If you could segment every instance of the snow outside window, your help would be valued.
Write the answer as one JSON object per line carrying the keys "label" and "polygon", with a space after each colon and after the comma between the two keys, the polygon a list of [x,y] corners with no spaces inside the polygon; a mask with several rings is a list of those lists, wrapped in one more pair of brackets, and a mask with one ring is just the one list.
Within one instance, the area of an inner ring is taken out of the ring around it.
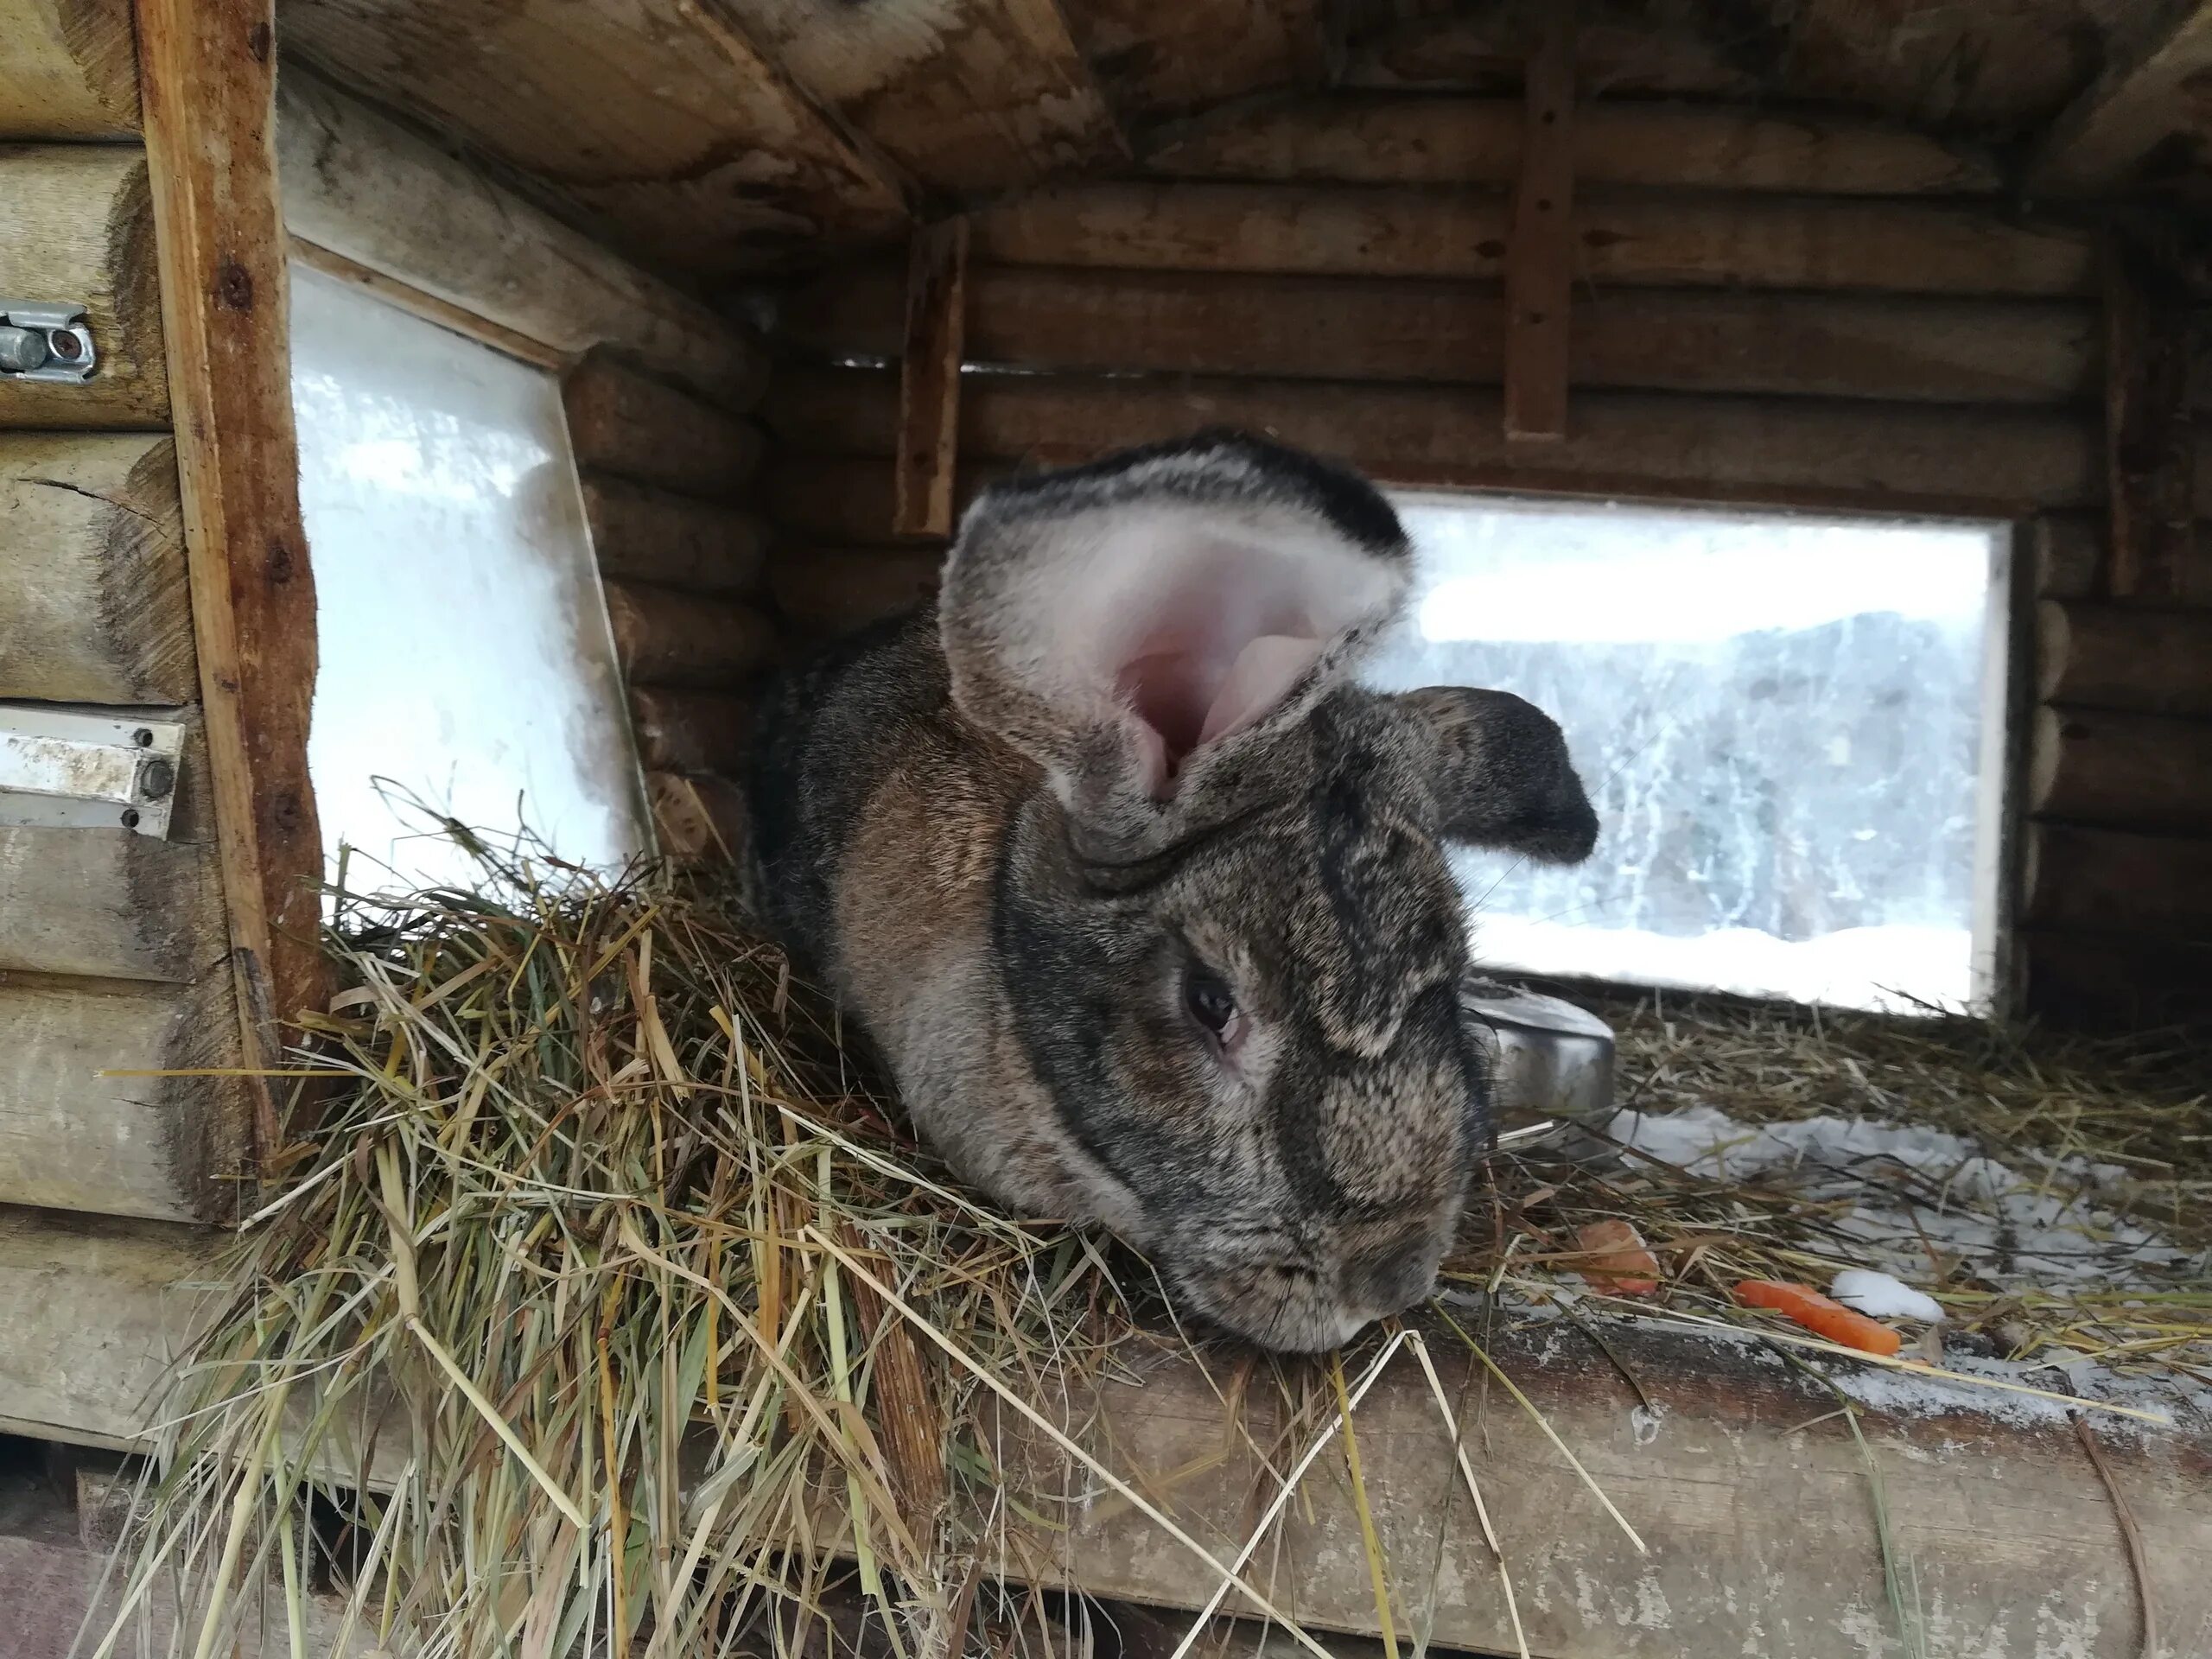
{"label": "snow outside window", "polygon": [[1975,1007],[1991,994],[2004,687],[2007,538],[1999,525],[1542,503],[1473,495],[1404,494],[1397,501],[1420,555],[1418,583],[1405,626],[1377,654],[1369,678],[1386,690],[1455,683],[1515,691],[1560,721],[1602,822],[1597,852],[1585,867],[1561,870],[1483,850],[1458,855],[1479,961],[1497,968],[1890,1009]]}

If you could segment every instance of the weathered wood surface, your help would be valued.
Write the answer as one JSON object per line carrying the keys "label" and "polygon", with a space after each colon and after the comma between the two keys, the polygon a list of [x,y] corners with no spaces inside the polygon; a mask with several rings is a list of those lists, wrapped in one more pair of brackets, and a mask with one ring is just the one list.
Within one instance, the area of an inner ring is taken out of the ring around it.
{"label": "weathered wood surface", "polygon": [[196,696],[197,682],[174,444],[166,437],[120,435],[0,434],[0,698],[121,704],[181,703]]}
{"label": "weathered wood surface", "polygon": [[717,594],[741,594],[755,588],[773,532],[758,514],[588,472],[581,478],[584,507],[597,563],[604,575]]}
{"label": "weathered wood surface", "polygon": [[2212,939],[2212,837],[2157,836],[2056,823],[2037,823],[2028,826],[2024,864],[2024,923],[2033,926],[2177,939]]}
{"label": "weathered wood surface", "polygon": [[99,359],[95,375],[80,385],[0,378],[0,429],[31,428],[160,429],[170,419],[155,232],[156,219],[145,152],[134,144],[0,145],[0,196],[8,207],[0,227],[0,296],[83,303]]}
{"label": "weathered wood surface", "polygon": [[509,0],[297,0],[286,7],[284,40],[339,82],[468,137],[490,154],[550,184],[620,231],[620,242],[650,266],[721,273],[770,263],[817,239],[887,235],[906,219],[899,189],[888,175],[720,12],[691,0],[606,0],[591,5],[512,3]]}
{"label": "weathered wood surface", "polygon": [[2124,829],[2198,833],[2212,830],[2212,722],[2141,714],[2043,706],[2037,709],[2031,731],[2027,809],[2038,816]]}
{"label": "weathered wood surface", "polygon": [[311,76],[289,73],[282,80],[277,121],[278,156],[286,226],[295,236],[573,359],[609,344],[730,409],[747,407],[766,383],[766,356],[760,344],[701,302],[658,280],[434,146]]}
{"label": "weathered wood surface", "polygon": [[896,528],[902,536],[944,538],[952,532],[958,447],[958,416],[969,299],[967,284],[969,226],[965,218],[957,218],[917,231],[910,245],[899,389],[899,435],[894,482]]}
{"label": "weathered wood surface", "polygon": [[1319,79],[1328,73],[1328,22],[1316,0],[1084,0],[1064,6],[1072,32],[1115,106],[1134,127],[1233,99]]}
{"label": "weathered wood surface", "polygon": [[2045,513],[2031,521],[2025,529],[2025,549],[2032,567],[2032,591],[2039,600],[2077,600],[2094,597],[2102,588],[2106,529],[2102,516],[2095,512]]}
{"label": "weathered wood surface", "polygon": [[0,0],[0,39],[7,41],[4,70],[0,70],[0,139],[111,140],[133,136],[139,127],[135,48],[130,0]]}
{"label": "weathered wood surface", "polygon": [[418,318],[526,364],[558,375],[573,364],[574,356],[495,322],[429,292],[294,234],[289,238],[289,254],[295,264],[364,293],[380,304]]}
{"label": "weathered wood surface", "polygon": [[910,610],[937,594],[944,556],[943,548],[793,547],[770,563],[768,585],[783,616],[804,633],[821,636],[843,633],[881,618]]}
{"label": "weathered wood surface", "polygon": [[238,1025],[226,963],[190,985],[159,985],[0,972],[0,1027],[9,1037],[0,1053],[0,1204],[168,1220],[213,1219],[235,1211],[237,1189],[229,1184],[247,1153],[248,1114],[240,1080],[235,1077],[101,1076],[104,1071],[166,1071],[239,1065]]}
{"label": "weathered wood surface", "polygon": [[[1805,289],[2039,297],[2086,296],[2095,291],[2095,249],[2082,232],[2018,224],[1985,209],[1912,202],[1584,194],[1576,205],[1577,278],[1598,283]],[[1506,251],[1507,215],[1503,196],[1413,188],[1300,187],[1169,182],[1072,185],[1044,190],[975,215],[975,254],[979,261],[1007,264],[1325,275],[1497,278]]]}
{"label": "weathered wood surface", "polygon": [[647,794],[661,855],[682,867],[717,866],[743,855],[746,819],[741,793],[735,783],[711,775],[687,775],[669,772],[649,772],[646,775]]}
{"label": "weathered wood surface", "polygon": [[1575,189],[1573,54],[1575,32],[1574,0],[1564,0],[1525,67],[1526,94],[1523,131],[1504,275],[1505,311],[1503,428],[1509,440],[1554,442],[1567,435],[1570,338],[1575,257],[1572,225]]}
{"label": "weathered wood surface", "polygon": [[2101,72],[2054,123],[2026,172],[2031,189],[2055,194],[2093,194],[2127,186],[2161,145],[2202,137],[2204,123],[2201,91],[2212,67],[2212,7],[2201,0],[2148,0],[2130,10]]}
{"label": "weathered wood surface", "polygon": [[2195,545],[2195,463],[2191,379],[2195,319],[2175,283],[2132,238],[2108,233],[2103,250],[2107,443],[2111,592],[2118,597],[2171,601],[2181,593]]}
{"label": "weathered wood surface", "polygon": [[[1502,0],[1477,10],[1451,10],[1353,43],[1342,83],[1349,88],[1495,94],[1518,90],[1521,65],[1550,11],[1549,0]],[[1604,6],[1582,21],[1578,44],[1578,89],[1586,96],[1688,97],[1716,102],[1756,100],[1767,88],[1759,72],[1724,45],[1669,20]]]}
{"label": "weathered wood surface", "polygon": [[706,405],[680,390],[632,368],[610,354],[594,353],[564,378],[563,391],[572,448],[577,465],[704,499],[729,499],[741,493],[760,457],[760,435],[753,423]]}
{"label": "weathered wood surface", "polygon": [[2056,1027],[2135,1033],[2173,1024],[2199,1030],[2212,1018],[2212,944],[2043,929],[2027,929],[2019,933],[2014,953],[2022,965],[2025,1007],[2037,1017]]}
{"label": "weathered wood surface", "polygon": [[[1576,112],[1572,146],[1573,175],[1584,183],[1795,194],[1885,196],[1997,193],[2003,177],[1993,158],[1969,145],[1878,122],[1815,112],[1771,115],[1756,108],[1611,101],[1592,97]],[[1382,185],[1504,186],[1516,176],[1522,149],[1522,105],[1512,99],[1396,97],[1351,94],[1229,111],[1145,157],[1145,170],[1162,177],[1196,180]]]}
{"label": "weathered wood surface", "polygon": [[2143,607],[2045,601],[2037,607],[2037,686],[2040,700],[2078,707],[2212,717],[2212,612],[2156,610]]}
{"label": "weathered wood surface", "polygon": [[1127,147],[1054,0],[944,0],[932,5],[851,5],[841,0],[735,0],[732,6],[754,41],[818,101],[838,112],[908,175],[930,190],[952,195],[1013,189],[1058,173],[1123,158]]}
{"label": "weathered wood surface", "polygon": [[[2094,501],[2101,480],[2094,433],[2082,423],[2056,412],[1897,405],[1871,416],[1865,404],[1804,399],[1695,397],[1657,393],[1593,392],[1578,397],[1573,438],[1539,448],[1507,443],[1495,394],[1423,386],[1347,385],[1256,379],[1194,380],[969,374],[962,390],[961,454],[970,460],[1018,461],[1044,449],[1090,455],[1219,423],[1247,426],[1353,462],[1392,484],[1516,488],[1972,510],[2003,515]],[[890,376],[868,369],[786,372],[772,391],[765,415],[780,440],[798,448],[889,456],[896,441],[895,391]]]}
{"label": "weathered wood surface", "polygon": [[[246,1057],[256,1066],[271,1064],[284,1045],[283,1022],[323,1005],[327,968],[320,949],[321,844],[306,744],[317,664],[315,586],[300,508],[289,353],[289,242],[282,225],[275,153],[273,0],[137,0],[146,140],[158,231],[158,259],[199,669],[236,992]],[[254,1145],[273,1147],[278,1129],[270,1090],[251,1084]]]}
{"label": "weathered wood surface", "polygon": [[[1503,302],[1494,283],[1460,282],[991,267],[970,269],[967,354],[974,362],[1052,368],[1497,385],[1503,378]],[[1575,386],[1761,392],[1960,403],[2041,404],[2082,400],[2101,391],[2098,314],[2079,302],[1611,289],[1577,296],[1568,357]],[[899,355],[903,278],[887,267],[869,265],[838,271],[802,289],[785,306],[781,327],[791,342],[822,354]]]}
{"label": "weathered wood surface", "polygon": [[734,773],[741,766],[753,735],[753,700],[748,696],[637,684],[630,689],[630,703],[642,766],[649,772]]}
{"label": "weathered wood surface", "polygon": [[738,602],[628,582],[607,582],[604,588],[618,659],[631,683],[709,689],[735,686],[771,664],[775,650],[775,629],[760,612]]}
{"label": "weathered wood surface", "polygon": [[[893,473],[887,459],[808,454],[786,449],[779,451],[763,475],[763,503],[772,521],[793,540],[834,546],[882,546],[899,543],[894,526]],[[963,511],[988,480],[1009,470],[1006,466],[971,463],[963,466],[956,480],[956,506]]]}

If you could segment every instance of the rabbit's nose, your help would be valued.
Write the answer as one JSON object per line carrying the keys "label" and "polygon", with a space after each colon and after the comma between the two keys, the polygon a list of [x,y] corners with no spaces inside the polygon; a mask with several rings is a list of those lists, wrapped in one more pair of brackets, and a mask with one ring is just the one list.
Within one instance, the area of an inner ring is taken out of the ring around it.
{"label": "rabbit's nose", "polygon": [[1345,1276],[1346,1301],[1374,1319],[1392,1315],[1427,1300],[1433,1292],[1440,1263],[1435,1251],[1425,1247],[1397,1251],[1381,1258],[1351,1264]]}

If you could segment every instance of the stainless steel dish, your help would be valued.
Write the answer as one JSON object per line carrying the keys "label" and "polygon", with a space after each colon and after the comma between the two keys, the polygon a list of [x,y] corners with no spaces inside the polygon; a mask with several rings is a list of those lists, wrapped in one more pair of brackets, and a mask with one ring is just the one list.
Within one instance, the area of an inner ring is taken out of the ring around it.
{"label": "stainless steel dish", "polygon": [[1470,1031],[1489,1056],[1495,1084],[1494,1105],[1499,1119],[1533,1113],[1565,1120],[1587,1119],[1609,1110],[1614,1100],[1615,1045],[1612,1029],[1593,1014],[1561,999],[1539,995],[1470,975],[1462,982],[1459,999]]}

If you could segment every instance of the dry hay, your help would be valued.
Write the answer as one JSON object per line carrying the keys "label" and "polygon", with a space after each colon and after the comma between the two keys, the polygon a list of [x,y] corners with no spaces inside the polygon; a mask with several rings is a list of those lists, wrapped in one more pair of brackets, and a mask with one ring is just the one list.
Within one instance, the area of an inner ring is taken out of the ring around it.
{"label": "dry hay", "polygon": [[[142,1502],[124,1602],[188,1590],[173,1651],[211,1659],[257,1611],[238,1586],[335,1579],[359,1628],[393,1652],[470,1658],[606,1653],[617,1630],[650,1657],[799,1650],[791,1625],[849,1560],[895,1651],[1044,1651],[1047,1620],[1018,1587],[1060,1500],[1008,1484],[984,1421],[1025,1414],[1039,1431],[1128,1354],[1184,1342],[1141,1262],[1062,1225],[1014,1223],[967,1198],[908,1140],[836,1022],[721,900],[652,877],[615,883],[488,851],[486,889],[344,902],[331,946],[348,988],[317,1026],[308,1079],[324,1096],[267,1177],[271,1198],[242,1230],[226,1280],[234,1295],[182,1374]],[[1497,1293],[1488,1316],[1568,1300],[1578,1218],[1628,1214],[1662,1254],[1669,1308],[1745,1320],[1718,1291],[1736,1274],[1806,1270],[1823,1259],[1819,1222],[1765,1188],[1554,1157],[1497,1163],[1440,1314],[1471,1286]],[[1778,1110],[1808,1113],[1878,1101],[1993,1123],[2016,1096],[1975,1106],[1929,1038],[1789,1026],[1652,1012],[1626,1024],[1627,1090],[1646,1102],[1757,1096]],[[1304,1457],[1251,1446],[1279,1482],[1242,1557],[1225,1564],[1172,1524],[1133,1482],[1067,1441],[1069,1487],[1146,1510],[1229,1585],[1325,1448],[1345,1458],[1384,1607],[1384,1576],[1349,1432],[1362,1390],[1402,1345],[1436,1376],[1417,1333],[1392,1330],[1348,1358],[1259,1370],[1296,1393]],[[2041,1134],[2162,1163],[2161,1179],[2199,1180],[2186,1115],[2161,1093],[2139,1115],[2105,1086],[2023,1058],[2002,1073],[2044,1104]],[[2088,1315],[1991,1302],[1979,1317],[2041,1319],[2040,1335],[2075,1341]],[[2093,1328],[2109,1346],[2138,1315],[2104,1308]],[[1833,1099],[1805,1080],[1858,1078]]]}

